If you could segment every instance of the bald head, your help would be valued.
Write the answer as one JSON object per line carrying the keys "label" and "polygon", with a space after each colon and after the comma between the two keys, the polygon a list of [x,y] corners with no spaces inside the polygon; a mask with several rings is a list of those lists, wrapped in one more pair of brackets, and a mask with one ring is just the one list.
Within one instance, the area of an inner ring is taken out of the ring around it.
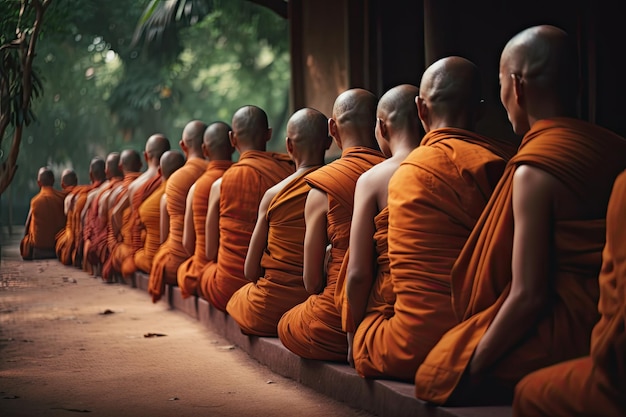
{"label": "bald head", "polygon": [[132,149],[127,149],[123,150],[120,156],[120,163],[121,169],[123,173],[135,172],[139,172],[142,166],[140,154],[136,150]]}
{"label": "bald head", "polygon": [[506,45],[501,55],[500,68],[501,75],[514,74],[521,77],[523,81],[542,90],[544,99],[547,94],[565,102],[573,103],[578,93],[578,63],[575,45],[564,31],[556,27],[548,25],[541,25],[528,28],[514,36]]}
{"label": "bald head", "polygon": [[286,126],[287,137],[292,143],[294,148],[301,153],[306,153],[321,154],[322,160],[326,149],[330,146],[330,138],[328,134],[327,116],[315,109],[309,108],[304,108],[295,112],[290,118]]}
{"label": "bald head", "polygon": [[183,150],[189,153],[194,154],[199,154],[201,157],[202,151],[201,147],[203,142],[203,136],[205,129],[206,131],[207,125],[203,122],[198,120],[194,120],[186,124],[182,134],[182,138]]}
{"label": "bald head", "polygon": [[177,151],[170,150],[165,152],[161,157],[160,162],[161,173],[162,173],[164,179],[168,179],[174,172],[185,164],[185,158],[183,154]]}
{"label": "bald head", "polygon": [[78,181],[76,172],[72,169],[68,168],[63,170],[61,178],[61,187],[64,188],[77,185]]}
{"label": "bald head", "polygon": [[96,157],[91,160],[89,172],[90,172],[90,177],[92,181],[104,181],[106,178],[106,173],[105,162],[102,158]]}
{"label": "bald head", "polygon": [[123,175],[119,168],[120,164],[120,154],[117,152],[112,152],[107,155],[105,166],[106,178],[110,179],[114,177],[122,177]]}
{"label": "bald head", "polygon": [[38,172],[38,175],[37,180],[39,184],[40,187],[45,186],[53,186],[54,184],[54,180],[55,180],[53,171],[47,167],[41,167]]}
{"label": "bald head", "polygon": [[413,126],[419,123],[417,108],[415,105],[415,99],[419,94],[419,90],[416,86],[408,84],[403,84],[392,88],[385,93],[381,98],[378,104],[377,111],[377,117],[399,129],[405,128],[409,126]]}
{"label": "bald head", "polygon": [[158,166],[160,159],[164,152],[168,151],[171,148],[169,139],[167,139],[164,135],[160,134],[154,134],[149,137],[146,142],[145,149],[146,157],[148,164]]}
{"label": "bald head", "polygon": [[231,127],[225,122],[218,121],[210,124],[204,132],[203,141],[203,147],[205,155],[210,160],[231,160],[234,149],[230,141],[229,134]]}
{"label": "bald head", "polygon": [[371,92],[358,88],[345,91],[336,98],[333,108],[333,113],[332,117],[329,121],[329,132],[341,149],[353,146],[363,146],[377,149],[378,147],[374,133],[376,122],[376,109],[378,100]]}
{"label": "bald head", "polygon": [[233,116],[232,121],[232,132],[234,139],[234,144],[240,152],[243,150],[257,150],[264,151],[266,148],[266,143],[271,137],[271,130],[269,126],[267,114],[259,107],[251,105],[247,105],[237,110]]}

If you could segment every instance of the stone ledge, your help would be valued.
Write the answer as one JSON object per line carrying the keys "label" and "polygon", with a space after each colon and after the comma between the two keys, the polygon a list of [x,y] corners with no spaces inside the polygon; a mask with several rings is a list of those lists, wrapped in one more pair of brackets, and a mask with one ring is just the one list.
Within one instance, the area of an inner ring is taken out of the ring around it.
{"label": "stone ledge", "polygon": [[[365,379],[360,377],[349,365],[327,362],[302,359],[285,348],[278,338],[248,336],[243,334],[234,320],[227,314],[211,306],[206,300],[196,297],[183,299],[179,288],[167,286],[165,297],[172,309],[179,310],[201,322],[204,326],[221,335],[277,374],[290,378],[323,394],[352,406],[383,417],[511,417],[511,407],[434,407],[414,397],[414,388],[413,384],[396,381]],[[136,277],[137,287],[147,292],[148,274],[138,273]]]}

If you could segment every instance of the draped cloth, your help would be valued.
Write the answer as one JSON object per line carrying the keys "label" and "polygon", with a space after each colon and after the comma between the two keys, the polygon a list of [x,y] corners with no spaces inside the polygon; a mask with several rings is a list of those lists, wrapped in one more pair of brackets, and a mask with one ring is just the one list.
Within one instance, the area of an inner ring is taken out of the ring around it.
{"label": "draped cloth", "polygon": [[603,253],[603,263],[599,277],[600,297],[598,307],[601,317],[592,332],[590,354],[584,357],[565,362],[536,371],[527,376],[517,385],[513,407],[513,416],[573,416],[584,415],[620,417],[626,414],[626,334],[626,171],[619,176],[615,182],[608,206],[606,222],[606,243]]}
{"label": "draped cloth", "polygon": [[234,293],[227,305],[226,311],[239,325],[245,334],[273,337],[277,336],[277,324],[282,315],[291,308],[307,299],[308,295],[303,283],[303,250],[305,230],[304,209],[306,200],[310,187],[303,178],[318,167],[305,170],[299,177],[295,178],[274,196],[267,209],[266,216],[268,227],[267,245],[261,260],[264,276],[260,277],[256,283],[249,282]]}
{"label": "draped cloth", "polygon": [[[511,264],[514,226],[512,208],[512,186],[515,169],[521,165],[533,166],[554,176],[597,212],[605,213],[613,181],[626,166],[626,140],[607,130],[580,120],[565,118],[556,118],[537,121],[523,139],[517,154],[509,163],[499,184],[455,264],[452,274],[453,307],[457,316],[462,322],[447,332],[428,355],[415,376],[417,397],[435,403],[445,403],[457,386],[479,342],[508,295],[512,278]],[[551,293],[550,305],[522,341],[500,359],[484,377],[505,392],[510,391],[523,376],[539,368],[584,355],[589,352],[590,333],[597,320],[598,285],[597,280],[605,238],[605,218],[556,220],[553,227]]]}
{"label": "draped cloth", "polygon": [[206,169],[208,161],[201,158],[192,158],[186,161],[185,165],[172,174],[168,180],[165,192],[167,200],[167,210],[170,220],[168,239],[162,244],[154,258],[148,285],[148,290],[153,302],[157,302],[163,294],[166,284],[177,285],[177,279],[176,273],[180,264],[188,258],[182,243],[182,238],[187,194],[192,185],[202,174]]}
{"label": "draped cloth", "polygon": [[232,166],[233,162],[229,160],[217,160],[210,161],[205,172],[196,182],[192,200],[193,222],[195,237],[195,247],[194,254],[180,265],[178,269],[177,276],[178,285],[181,290],[181,295],[185,298],[193,295],[197,295],[197,287],[202,271],[208,260],[206,256],[206,222],[208,203],[211,188],[213,184],[217,179],[221,178],[225,171]]}
{"label": "draped cloth", "polygon": [[97,181],[92,184],[92,187],[79,190],[74,199],[74,209],[72,214],[73,220],[73,224],[75,225],[74,234],[74,247],[71,254],[73,265],[79,267],[83,264],[84,240],[86,234],[84,220],[82,216],[82,212],[86,205],[89,194],[93,192],[97,192],[103,184],[103,181]]}
{"label": "draped cloth", "polygon": [[[442,128],[427,132],[418,147],[409,154],[390,179],[388,203],[388,260],[390,273],[379,275],[372,291],[365,316],[354,335],[353,354],[356,371],[364,377],[382,377],[412,380],[420,363],[445,331],[458,322],[452,309],[449,276],[455,261],[499,180],[510,156],[514,150],[511,144],[485,137],[469,131],[453,128]],[[391,305],[385,304],[385,299],[393,301]],[[389,293],[390,284],[395,300]]]}
{"label": "draped cloth", "polygon": [[154,258],[160,247],[160,202],[165,192],[167,181],[163,180],[160,185],[139,207],[139,214],[141,223],[143,228],[141,233],[145,236],[143,246],[138,249],[133,256],[133,263],[124,266],[132,269],[125,269],[124,272],[128,276],[133,274],[137,271],[141,271],[150,274]]}
{"label": "draped cloth", "polygon": [[285,313],[278,323],[278,335],[283,344],[291,351],[304,358],[337,361],[346,361],[347,353],[347,338],[342,329],[341,308],[335,301],[335,292],[339,271],[349,244],[349,238],[356,182],[361,174],[386,158],[379,151],[364,147],[351,147],[343,150],[340,158],[308,175],[305,180],[312,187],[326,193],[328,199],[327,232],[332,247],[330,261],[328,267],[325,286],[322,293],[309,296],[306,300]]}
{"label": "draped cloth", "polygon": [[85,219],[85,229],[88,236],[85,237],[85,251],[84,256],[86,256],[88,262],[92,265],[100,265],[102,257],[105,253],[107,248],[107,236],[108,216],[107,212],[100,212],[100,202],[102,198],[108,198],[111,192],[121,185],[122,178],[115,177],[110,179],[102,189],[98,191],[98,195],[92,201]]}
{"label": "draped cloth", "polygon": [[140,217],[139,209],[143,202],[159,188],[163,180],[161,174],[158,173],[145,182],[138,188],[135,191],[130,202],[131,208],[130,216],[128,222],[130,226],[130,236],[126,256],[122,257],[119,270],[124,278],[129,279],[134,275],[136,268],[134,257],[135,253],[143,246],[145,239],[145,230]]}
{"label": "draped cloth", "polygon": [[58,232],[65,226],[66,218],[64,211],[64,194],[50,186],[42,186],[38,194],[33,197],[30,202],[30,217],[28,227],[20,244],[20,252],[23,259],[28,260],[32,259],[51,258],[55,258],[55,238]]}
{"label": "draped cloth", "polygon": [[247,250],[256,221],[260,202],[264,194],[268,189],[294,172],[294,164],[286,154],[258,151],[246,151],[240,157],[239,161],[223,174],[221,186],[219,229],[220,239],[218,253],[216,262],[210,261],[205,265],[198,288],[199,294],[219,310],[226,311],[226,306],[233,293],[249,281],[244,277],[244,266]]}
{"label": "draped cloth", "polygon": [[77,194],[83,189],[90,189],[93,185],[82,185],[69,187],[70,190],[66,198],[70,202],[67,204],[66,221],[65,227],[58,232],[55,238],[55,248],[56,256],[63,265],[72,265],[72,258],[71,254],[74,248],[74,234],[75,227],[73,214],[75,205],[74,202]]}

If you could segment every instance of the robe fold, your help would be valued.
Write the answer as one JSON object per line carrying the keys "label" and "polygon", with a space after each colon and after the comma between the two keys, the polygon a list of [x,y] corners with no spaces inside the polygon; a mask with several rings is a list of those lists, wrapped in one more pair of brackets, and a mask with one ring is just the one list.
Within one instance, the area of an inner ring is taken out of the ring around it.
{"label": "robe fold", "polygon": [[143,226],[143,233],[145,237],[143,244],[134,254],[132,265],[126,265],[127,268],[133,267],[134,269],[123,270],[126,276],[132,275],[137,271],[141,271],[150,274],[154,258],[160,247],[160,205],[161,199],[165,192],[167,181],[163,180],[158,188],[140,205],[139,210],[140,220]]}
{"label": "robe fold", "polygon": [[[360,375],[367,377],[381,377],[412,380],[420,363],[443,334],[458,322],[451,304],[450,275],[453,265],[500,178],[513,151],[513,145],[453,127],[431,130],[425,135],[420,144],[401,164],[389,181],[388,219],[389,282],[396,297],[391,306],[381,305],[384,299],[377,293],[377,288],[386,289],[386,284],[379,282],[375,284],[365,315],[354,336],[353,353],[355,368]],[[385,279],[385,275],[378,275],[378,281]],[[395,313],[388,317],[389,308]]]}
{"label": "robe fold", "polygon": [[219,230],[220,240],[216,262],[208,261],[202,272],[202,276],[198,285],[198,293],[220,311],[226,311],[226,306],[232,294],[248,282],[244,275],[244,266],[247,250],[256,221],[260,201],[267,190],[294,172],[294,164],[286,154],[261,151],[246,151],[241,155],[239,160],[223,175],[221,184]]}
{"label": "robe fold", "polygon": [[65,226],[66,218],[64,211],[64,194],[50,186],[42,186],[38,194],[33,197],[30,202],[30,221],[20,244],[20,252],[23,259],[28,260],[32,259],[53,258],[56,256],[55,251],[55,238],[58,232]]}
{"label": "robe fold", "polygon": [[606,243],[603,253],[603,263],[599,278],[600,296],[598,307],[601,317],[592,332],[590,355],[555,365],[533,372],[520,381],[517,386],[513,406],[513,415],[518,417],[529,416],[584,416],[620,417],[626,415],[626,323],[626,171],[619,176],[615,182],[608,206],[606,222]]}
{"label": "robe fold", "polygon": [[205,237],[208,202],[212,185],[217,179],[221,178],[225,171],[233,165],[232,161],[217,160],[215,161],[210,161],[205,172],[196,182],[192,200],[193,220],[195,235],[195,245],[194,254],[180,265],[178,269],[177,276],[178,285],[184,298],[197,294],[197,287],[202,271],[208,260],[206,257],[206,237]]}
{"label": "robe fold", "polygon": [[74,206],[72,215],[74,227],[74,234],[73,236],[74,246],[71,253],[72,264],[77,267],[82,266],[84,243],[84,227],[82,213],[87,201],[88,195],[101,187],[104,181],[96,181],[89,187],[79,190],[76,194],[73,204]]}
{"label": "robe fold", "polygon": [[108,210],[100,212],[100,202],[102,198],[108,198],[109,194],[122,184],[122,178],[118,177],[114,177],[109,180],[103,188],[99,190],[97,195],[91,204],[85,218],[85,228],[88,235],[85,239],[85,251],[84,255],[90,265],[98,265],[101,263],[102,255],[107,251],[107,242]]}
{"label": "robe fold", "polygon": [[134,193],[131,202],[131,211],[129,220],[130,228],[130,247],[126,257],[123,258],[120,267],[120,272],[124,278],[129,279],[133,276],[137,268],[135,264],[134,257],[135,253],[142,247],[145,240],[145,230],[139,212],[139,208],[144,201],[158,189],[162,182],[162,175],[157,173],[138,188]]}
{"label": "robe fold", "polygon": [[121,264],[123,260],[131,254],[131,236],[130,236],[132,225],[130,221],[131,208],[130,205],[122,211],[122,221],[121,228],[118,234],[115,234],[112,228],[111,218],[113,210],[128,192],[129,185],[142,174],[139,172],[132,172],[125,175],[118,193],[110,204],[108,214],[107,237],[107,246],[108,248],[106,256],[101,260],[103,264],[102,276],[104,280],[109,281],[114,280],[113,273],[121,273]]}
{"label": "robe fold", "polygon": [[268,225],[267,245],[260,263],[265,273],[256,283],[249,282],[234,293],[228,302],[226,310],[237,323],[245,334],[273,337],[277,336],[277,324],[282,315],[294,306],[306,300],[308,296],[302,279],[303,271],[303,250],[305,230],[304,209],[307,196],[310,189],[304,177],[319,167],[315,167],[304,171],[301,175],[294,179],[275,195],[268,207],[266,214]]}
{"label": "robe fold", "polygon": [[201,158],[192,158],[186,161],[185,165],[172,174],[168,180],[165,192],[167,200],[167,209],[170,219],[169,233],[166,241],[162,244],[154,258],[149,280],[148,291],[152,298],[153,302],[157,302],[164,293],[166,284],[177,285],[177,270],[180,264],[188,258],[182,243],[182,238],[187,194],[190,188],[206,169],[208,161]]}
{"label": "robe fold", "polygon": [[306,300],[285,313],[278,323],[278,335],[282,343],[290,350],[303,358],[336,361],[347,361],[347,338],[342,329],[341,308],[335,301],[335,292],[339,271],[348,248],[356,182],[362,173],[386,158],[379,151],[364,147],[351,147],[343,150],[342,157],[308,175],[305,180],[313,188],[317,188],[328,196],[327,233],[332,246],[331,257],[328,267],[325,286],[322,293],[309,296]]}
{"label": "robe fold", "polygon": [[74,201],[78,193],[83,189],[92,187],[89,185],[82,185],[80,186],[75,186],[71,187],[71,190],[66,199],[70,199],[66,214],[66,222],[65,227],[58,232],[55,239],[55,248],[56,256],[63,265],[72,265],[72,259],[71,254],[74,248],[74,231],[75,227],[74,222]]}
{"label": "robe fold", "polygon": [[[523,139],[518,152],[510,161],[500,182],[456,262],[452,274],[453,305],[456,315],[462,322],[446,333],[428,355],[415,376],[416,397],[438,404],[445,403],[456,388],[479,342],[507,296],[512,278],[511,264],[513,240],[512,186],[515,169],[524,164],[541,169],[555,177],[598,212],[605,213],[613,181],[626,166],[626,140],[607,130],[580,120],[565,118],[555,118],[537,121]],[[484,377],[504,392],[510,392],[521,378],[534,370],[588,353],[591,330],[597,320],[598,285],[597,280],[605,238],[605,218],[558,220],[554,223],[552,251],[551,299],[546,311],[523,340],[496,362]],[[465,392],[456,392],[462,398]]]}

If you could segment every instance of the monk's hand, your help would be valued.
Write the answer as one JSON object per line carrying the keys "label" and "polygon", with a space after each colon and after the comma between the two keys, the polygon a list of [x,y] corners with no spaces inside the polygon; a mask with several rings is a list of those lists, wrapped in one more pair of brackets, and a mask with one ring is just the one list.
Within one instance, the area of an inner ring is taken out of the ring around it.
{"label": "monk's hand", "polygon": [[354,368],[355,367],[353,355],[353,349],[352,349],[354,337],[354,333],[348,331],[347,336],[348,349],[347,352],[347,359],[350,366]]}
{"label": "monk's hand", "polygon": [[328,274],[328,269],[329,265],[332,260],[331,249],[332,251],[332,244],[328,244],[326,248],[325,256],[324,261],[324,276],[326,277]]}

